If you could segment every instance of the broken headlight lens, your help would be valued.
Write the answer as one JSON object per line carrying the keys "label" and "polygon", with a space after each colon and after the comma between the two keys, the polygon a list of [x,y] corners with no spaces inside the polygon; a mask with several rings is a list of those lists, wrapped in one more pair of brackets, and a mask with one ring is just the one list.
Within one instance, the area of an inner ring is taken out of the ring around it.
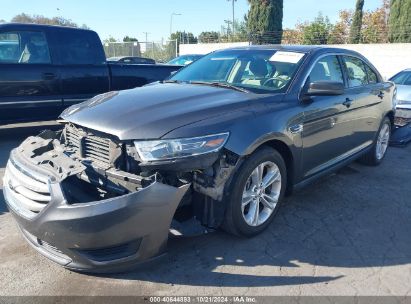
{"label": "broken headlight lens", "polygon": [[134,143],[141,160],[145,162],[152,161],[167,160],[194,156],[219,151],[224,145],[229,137],[229,133],[220,133],[222,134],[209,135],[200,137],[166,140],[142,141],[135,141]]}

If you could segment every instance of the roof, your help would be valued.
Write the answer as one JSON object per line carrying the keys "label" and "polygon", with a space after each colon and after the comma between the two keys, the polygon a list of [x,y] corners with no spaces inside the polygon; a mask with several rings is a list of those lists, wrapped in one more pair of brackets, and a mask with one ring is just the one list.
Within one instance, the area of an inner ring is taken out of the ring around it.
{"label": "roof", "polygon": [[249,46],[243,46],[228,48],[231,50],[274,50],[291,51],[308,53],[316,49],[322,48],[321,46],[303,45],[251,45]]}
{"label": "roof", "polygon": [[[299,52],[304,53],[323,52],[327,52],[351,54],[359,54],[357,52],[343,48],[329,47],[325,45],[324,46],[320,45],[252,45],[248,46],[242,46],[229,48],[224,50],[267,50],[280,51]],[[218,51],[223,51],[222,49]]]}
{"label": "roof", "polygon": [[90,31],[92,30],[73,27],[66,26],[48,25],[41,24],[27,23],[1,23],[0,25],[0,29],[14,28],[18,27],[19,28],[26,29],[24,28],[31,29],[35,28],[40,29],[67,29],[83,31]]}

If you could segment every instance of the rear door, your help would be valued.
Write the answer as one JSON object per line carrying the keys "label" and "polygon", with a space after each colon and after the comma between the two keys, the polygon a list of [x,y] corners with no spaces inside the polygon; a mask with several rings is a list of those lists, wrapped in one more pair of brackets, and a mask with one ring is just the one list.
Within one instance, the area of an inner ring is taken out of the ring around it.
{"label": "rear door", "polygon": [[86,30],[61,29],[55,30],[55,38],[59,57],[58,61],[61,78],[61,88],[64,106],[66,107],[83,101],[101,93],[109,91],[110,85],[110,79],[109,70],[105,60],[105,56],[102,45],[98,36],[95,32]]}
{"label": "rear door", "polygon": [[342,56],[347,79],[348,86],[346,90],[348,95],[349,104],[347,104],[348,113],[354,127],[351,139],[353,145],[359,149],[371,145],[380,126],[382,117],[381,116],[380,104],[385,99],[390,97],[389,91],[385,92],[384,84],[380,79],[376,72],[366,63],[360,58],[352,56]]}
{"label": "rear door", "polygon": [[56,118],[62,109],[62,100],[60,96],[59,79],[58,68],[53,64],[54,58],[49,46],[49,38],[46,32],[37,29],[31,30],[20,30],[16,28],[16,30],[10,29],[0,32],[0,121],[34,120],[41,119]]}

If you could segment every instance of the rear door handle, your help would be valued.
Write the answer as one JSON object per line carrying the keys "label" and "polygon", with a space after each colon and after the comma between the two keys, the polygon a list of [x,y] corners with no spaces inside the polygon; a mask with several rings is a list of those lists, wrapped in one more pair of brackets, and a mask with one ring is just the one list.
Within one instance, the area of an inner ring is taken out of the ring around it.
{"label": "rear door handle", "polygon": [[51,80],[56,78],[56,74],[52,73],[43,73],[43,79],[47,80]]}
{"label": "rear door handle", "polygon": [[385,93],[382,91],[380,91],[380,92],[377,96],[382,99],[384,98]]}
{"label": "rear door handle", "polygon": [[350,108],[352,104],[353,100],[354,99],[347,98],[346,99],[342,104],[348,108]]}

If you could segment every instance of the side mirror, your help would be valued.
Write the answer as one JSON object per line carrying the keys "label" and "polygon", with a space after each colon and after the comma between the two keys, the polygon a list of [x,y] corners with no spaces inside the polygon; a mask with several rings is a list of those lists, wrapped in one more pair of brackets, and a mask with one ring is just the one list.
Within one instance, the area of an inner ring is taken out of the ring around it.
{"label": "side mirror", "polygon": [[307,91],[303,94],[306,96],[331,96],[340,95],[344,94],[344,90],[345,88],[343,83],[342,82],[330,81],[317,81],[309,84]]}

